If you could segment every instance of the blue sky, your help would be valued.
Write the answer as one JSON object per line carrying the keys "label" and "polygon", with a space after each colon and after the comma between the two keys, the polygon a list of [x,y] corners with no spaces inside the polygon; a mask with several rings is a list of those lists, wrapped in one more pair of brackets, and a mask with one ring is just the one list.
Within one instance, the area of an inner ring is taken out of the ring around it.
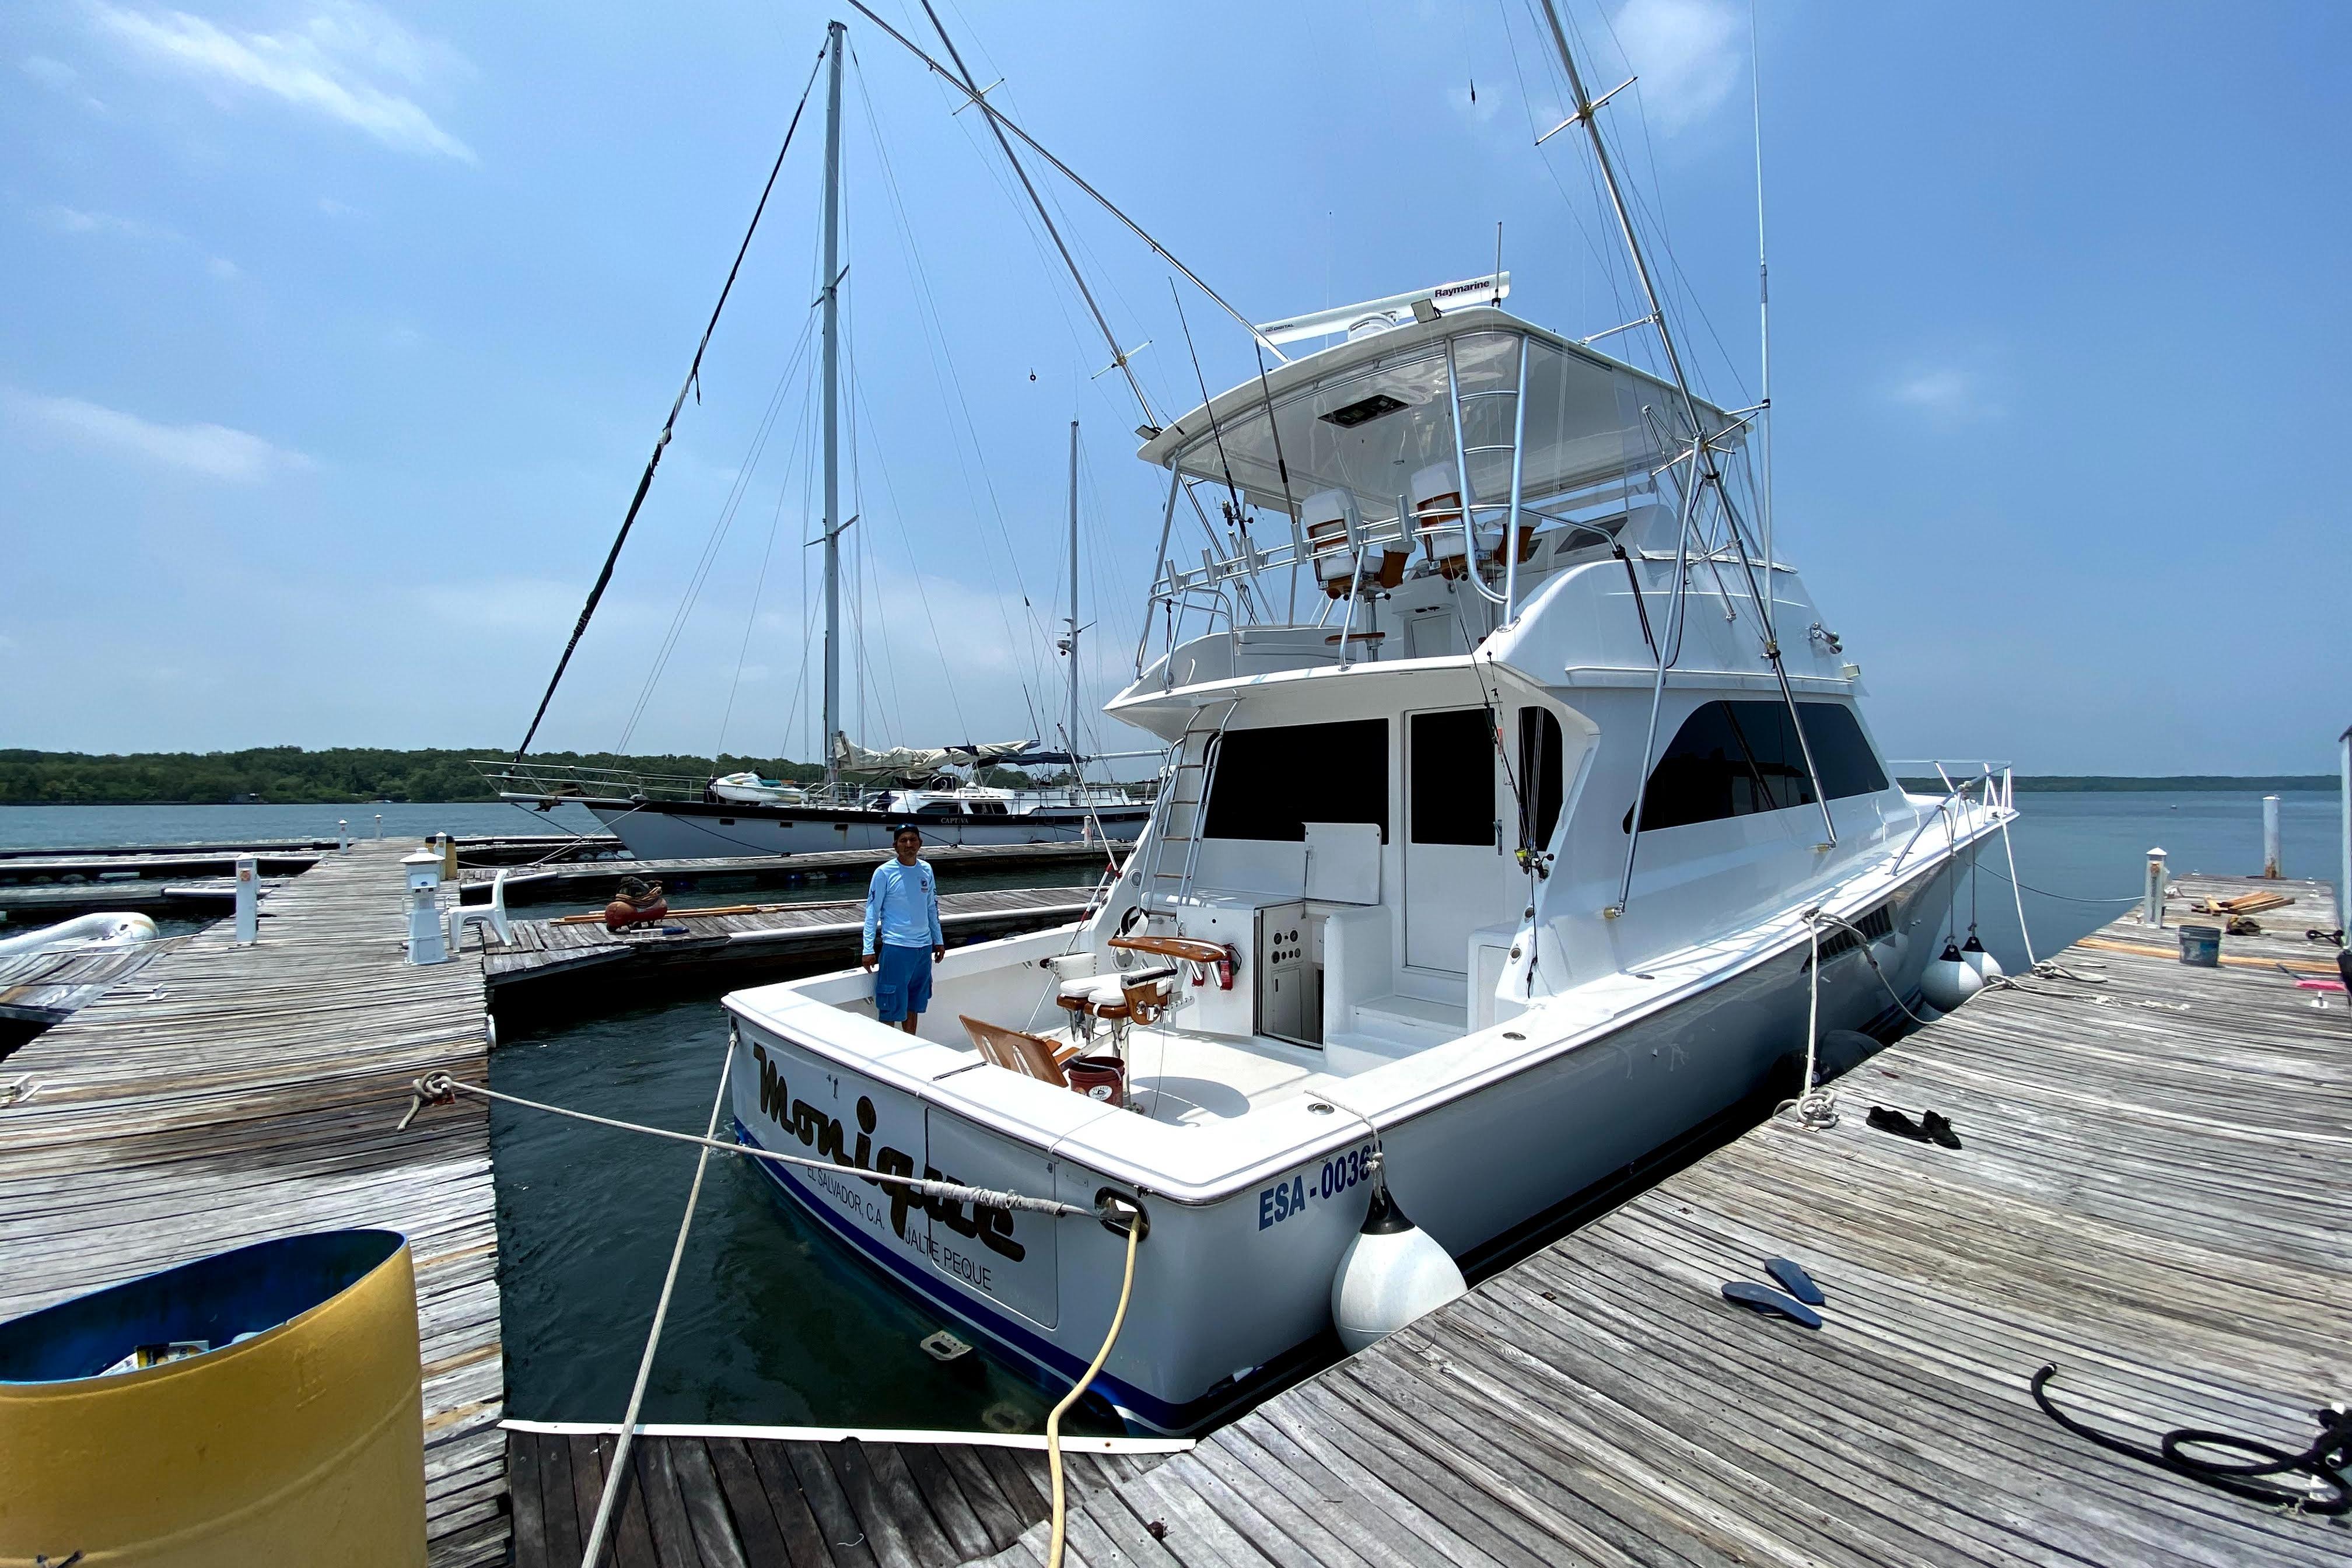
{"label": "blue sky", "polygon": [[[0,27],[0,744],[113,751],[264,744],[497,745],[518,738],[667,409],[832,12],[803,4],[645,5],[21,0]],[[1897,7],[1764,3],[1759,16],[1772,241],[1780,542],[1866,672],[1873,723],[1894,753],[2013,757],[2025,772],[2321,772],[2346,720],[2345,441],[2352,14],[2336,5]],[[1632,315],[1577,137],[1530,145],[1559,116],[1555,79],[1524,3],[1157,6],[967,1],[941,11],[1000,104],[1258,320],[1484,272],[1500,219],[1517,310],[1577,335]],[[1066,426],[1083,421],[1090,707],[1131,657],[1159,496],[1132,451],[1136,410],[971,113],[853,12],[847,173],[866,686],[851,727],[876,742],[1024,735],[1060,677],[1043,640],[1061,611]],[[807,361],[821,122],[811,113],[612,594],[549,718],[548,745],[806,752]],[[1603,113],[1673,259],[1676,310],[1709,390],[1744,403],[1757,378],[1748,10],[1713,0],[1572,5],[1594,89],[1640,76]],[[1040,175],[1159,408],[1198,401],[1163,264],[1049,175]],[[1213,389],[1252,373],[1248,340],[1189,290],[1183,306]]]}

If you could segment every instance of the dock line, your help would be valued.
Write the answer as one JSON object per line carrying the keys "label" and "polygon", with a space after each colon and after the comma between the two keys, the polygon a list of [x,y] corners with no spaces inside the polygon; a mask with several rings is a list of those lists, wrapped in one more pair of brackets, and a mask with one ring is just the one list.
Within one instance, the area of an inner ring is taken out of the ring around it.
{"label": "dock line", "polygon": [[436,1070],[412,1081],[412,1101],[394,1129],[405,1130],[425,1105],[448,1104],[460,1093],[614,1129],[705,1147],[720,1152],[831,1172],[846,1172],[874,1183],[899,1185],[918,1194],[986,1206],[1037,1212],[1059,1217],[1098,1217],[1109,1212],[1006,1190],[989,1189],[934,1179],[898,1175],[815,1158],[794,1156],[743,1144],[617,1120],[514,1096],[454,1079],[447,1072]]}
{"label": "dock line", "polygon": [[[2352,1459],[2352,1411],[2338,1404],[2314,1412],[2320,1428],[2311,1446],[2298,1456],[2248,1436],[2205,1428],[2176,1427],[2162,1434],[2156,1447],[2148,1447],[2096,1429],[2061,1412],[2048,1395],[2046,1386],[2059,1369],[2046,1362],[2032,1378],[2031,1392],[2042,1411],[2064,1430],[2103,1447],[2248,1500],[2293,1512],[2333,1516],[2352,1512],[2352,1486],[2340,1472]],[[2182,1450],[2191,1447],[2231,1451],[2251,1457],[2244,1463],[2206,1459]],[[2267,1479],[2305,1476],[2334,1494],[2294,1489]]]}
{"label": "dock line", "polygon": [[[617,1438],[614,1457],[604,1487],[583,1557],[583,1568],[598,1568],[616,1504],[629,1474],[627,1466],[645,1394],[650,1378],[708,1167],[709,1148],[699,1150],[697,1165],[656,1307]],[[708,1125],[708,1131],[714,1133],[726,1105],[738,1038],[731,1030]]]}

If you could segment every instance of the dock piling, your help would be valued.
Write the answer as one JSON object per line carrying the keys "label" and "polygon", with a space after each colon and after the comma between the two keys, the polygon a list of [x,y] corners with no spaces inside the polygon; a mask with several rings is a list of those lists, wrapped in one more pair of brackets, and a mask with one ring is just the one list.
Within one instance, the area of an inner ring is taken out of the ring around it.
{"label": "dock piling", "polygon": [[2280,818],[2280,797],[2273,794],[2263,797],[2263,867],[2261,874],[2264,879],[2274,879],[2283,878]]}

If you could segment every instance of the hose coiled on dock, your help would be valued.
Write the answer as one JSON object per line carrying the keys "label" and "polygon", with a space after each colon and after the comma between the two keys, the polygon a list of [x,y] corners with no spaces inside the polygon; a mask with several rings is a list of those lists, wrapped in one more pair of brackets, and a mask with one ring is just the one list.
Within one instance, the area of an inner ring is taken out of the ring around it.
{"label": "hose coiled on dock", "polygon": [[[2352,1485],[2341,1472],[2352,1460],[2352,1412],[2339,1405],[2315,1412],[2320,1429],[2312,1446],[2296,1455],[2247,1436],[2204,1428],[2176,1427],[2162,1434],[2154,1448],[2097,1430],[2058,1411],[2044,1388],[2056,1373],[2055,1363],[2044,1363],[2033,1376],[2030,1390],[2045,1415],[2068,1431],[2103,1447],[2263,1505],[2330,1517],[2352,1512]],[[2184,1450],[2193,1447],[2226,1450],[2256,1457],[2252,1463],[2235,1463],[2202,1458]],[[2305,1488],[2282,1485],[2264,1478],[2307,1477],[2334,1495],[2322,1495]]]}

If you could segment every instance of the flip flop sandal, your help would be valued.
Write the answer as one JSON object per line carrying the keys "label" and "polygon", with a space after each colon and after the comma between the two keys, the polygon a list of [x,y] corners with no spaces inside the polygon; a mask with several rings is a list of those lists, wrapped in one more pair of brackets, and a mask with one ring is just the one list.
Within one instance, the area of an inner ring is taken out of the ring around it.
{"label": "flip flop sandal", "polygon": [[1777,1314],[1809,1329],[1819,1330],[1823,1324],[1823,1319],[1810,1308],[1792,1298],[1761,1285],[1748,1281],[1730,1281],[1720,1286],[1721,1293],[1725,1299],[1763,1313]]}
{"label": "flip flop sandal", "polygon": [[1825,1304],[1825,1297],[1806,1270],[1793,1260],[1783,1258],[1773,1258],[1765,1264],[1766,1271],[1792,1297],[1808,1306],[1818,1307]]}
{"label": "flip flop sandal", "polygon": [[1874,1106],[1866,1117],[1868,1126],[1916,1142],[1930,1142],[1930,1135],[1903,1112],[1881,1106]]}
{"label": "flip flop sandal", "polygon": [[1939,1112],[1930,1110],[1923,1114],[1920,1124],[1924,1135],[1943,1148],[1957,1150],[1962,1148],[1962,1142],[1948,1120]]}

